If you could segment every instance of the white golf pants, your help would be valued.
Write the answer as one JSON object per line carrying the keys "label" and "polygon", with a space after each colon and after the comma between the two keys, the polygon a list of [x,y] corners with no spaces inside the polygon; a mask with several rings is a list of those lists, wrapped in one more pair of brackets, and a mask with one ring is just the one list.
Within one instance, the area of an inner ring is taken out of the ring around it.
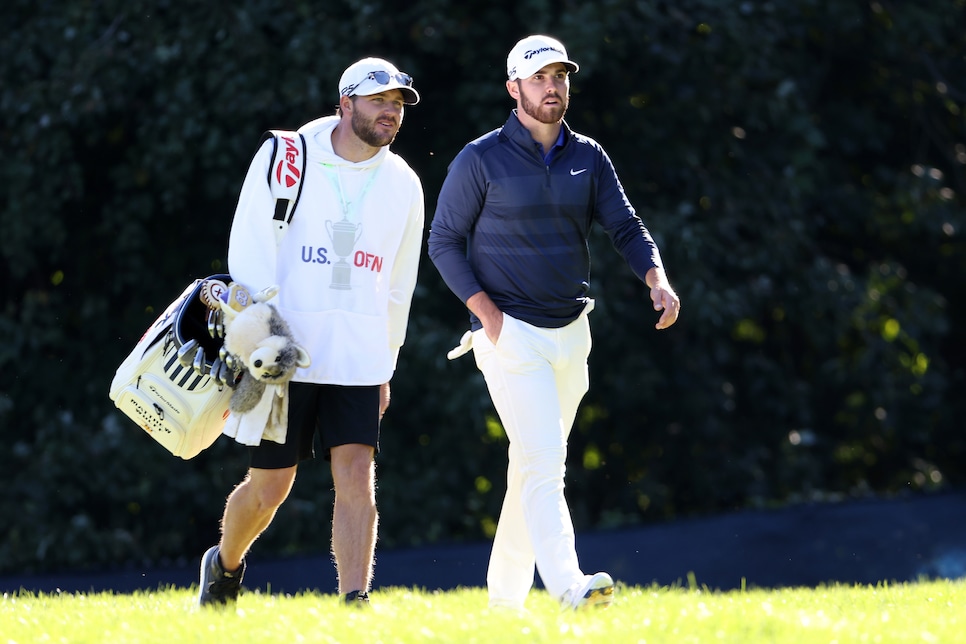
{"label": "white golf pants", "polygon": [[594,308],[591,300],[579,318],[563,328],[553,329],[536,327],[505,315],[500,337],[494,346],[482,329],[473,333],[472,345],[477,365],[483,374],[494,405],[509,439],[507,488],[492,548],[487,577],[490,605],[521,608],[533,583],[535,566],[550,595],[559,599],[572,584],[584,580],[576,555],[574,528],[564,493],[565,463],[568,439],[579,403],[589,388],[587,361],[592,343],[587,314]]}

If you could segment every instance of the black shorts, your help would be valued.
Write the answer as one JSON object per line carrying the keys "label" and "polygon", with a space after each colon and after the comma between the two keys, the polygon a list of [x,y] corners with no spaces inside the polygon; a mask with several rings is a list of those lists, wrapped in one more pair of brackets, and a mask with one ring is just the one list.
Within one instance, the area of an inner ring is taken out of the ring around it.
{"label": "black shorts", "polygon": [[290,382],[289,387],[288,427],[285,444],[267,440],[250,449],[250,464],[252,468],[267,469],[280,469],[297,465],[300,461],[315,458],[314,442],[316,431],[319,435],[326,459],[330,458],[330,448],[346,444],[362,444],[371,446],[379,452],[379,386],[352,386],[324,385]]}

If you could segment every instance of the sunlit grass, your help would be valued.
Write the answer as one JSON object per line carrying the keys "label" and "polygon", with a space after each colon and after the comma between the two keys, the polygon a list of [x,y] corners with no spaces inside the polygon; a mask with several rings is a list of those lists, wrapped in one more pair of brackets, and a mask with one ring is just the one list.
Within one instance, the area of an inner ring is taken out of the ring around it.
{"label": "sunlit grass", "polygon": [[195,606],[195,590],[180,588],[129,594],[40,594],[25,592],[4,595],[0,608],[0,644],[32,644],[36,642],[103,643],[259,642],[455,642],[773,642],[957,642],[966,639],[966,580],[943,580],[889,585],[722,591],[676,587],[620,587],[615,603],[608,609],[577,613],[562,610],[543,590],[530,593],[525,614],[488,609],[485,591],[481,587],[442,592],[397,588],[374,590],[370,610],[340,607],[335,596],[307,593],[290,596],[245,591],[233,610],[200,609]]}

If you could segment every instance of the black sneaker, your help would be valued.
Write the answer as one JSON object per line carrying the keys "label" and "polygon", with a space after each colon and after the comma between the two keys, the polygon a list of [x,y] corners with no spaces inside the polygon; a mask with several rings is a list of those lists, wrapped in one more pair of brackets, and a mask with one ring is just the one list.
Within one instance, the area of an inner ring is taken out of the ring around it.
{"label": "black sneaker", "polygon": [[361,591],[352,591],[341,597],[341,602],[347,606],[349,606],[361,608],[369,606],[369,597],[367,592]]}
{"label": "black sneaker", "polygon": [[211,605],[224,606],[235,602],[239,593],[246,566],[244,559],[239,570],[231,572],[224,570],[220,560],[218,546],[213,546],[206,551],[201,560],[199,597],[198,601],[200,606]]}

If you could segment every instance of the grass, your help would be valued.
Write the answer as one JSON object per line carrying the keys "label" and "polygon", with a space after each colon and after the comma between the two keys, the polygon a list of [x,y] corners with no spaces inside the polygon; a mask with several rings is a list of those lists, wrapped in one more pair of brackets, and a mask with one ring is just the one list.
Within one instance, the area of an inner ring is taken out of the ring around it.
{"label": "grass", "polygon": [[80,643],[151,643],[226,642],[230,644],[285,642],[363,642],[370,643],[443,642],[603,642],[612,643],[635,642],[742,642],[846,643],[865,642],[966,642],[966,580],[939,580],[914,583],[761,590],[712,591],[695,587],[621,587],[611,608],[578,613],[561,611],[556,602],[543,591],[531,592],[525,614],[488,610],[485,589],[473,588],[439,592],[402,588],[379,589],[371,593],[372,605],[368,611],[340,607],[335,596],[310,593],[285,596],[254,592],[242,593],[235,610],[200,609],[194,606],[195,589],[176,588],[129,594],[39,594],[24,592],[4,595],[0,607],[0,644],[55,642]]}

